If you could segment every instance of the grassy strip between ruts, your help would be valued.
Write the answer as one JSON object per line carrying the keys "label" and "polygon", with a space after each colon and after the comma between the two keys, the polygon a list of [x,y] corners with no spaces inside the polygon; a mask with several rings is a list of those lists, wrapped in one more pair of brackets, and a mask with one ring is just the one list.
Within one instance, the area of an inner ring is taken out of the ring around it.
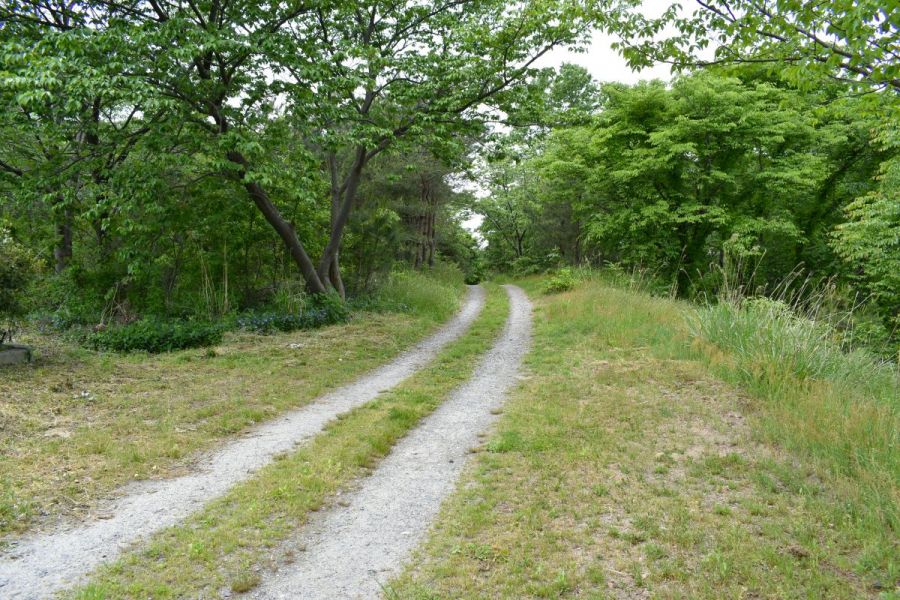
{"label": "grassy strip between ruts", "polygon": [[439,405],[448,394],[470,377],[480,356],[489,349],[503,328],[509,307],[505,293],[496,285],[489,285],[486,306],[468,333],[440,354],[435,362],[372,402],[337,419],[307,445],[283,456],[181,525],[167,529],[121,559],[100,569],[88,585],[67,595],[80,599],[152,597],[156,598],[219,596],[220,591],[246,591],[253,588],[271,565],[291,558],[279,555],[279,545],[307,520],[309,513],[337,499],[337,493],[355,478],[362,476],[389,452],[394,443]]}
{"label": "grassy strip between ruts", "polygon": [[498,426],[441,512],[431,536],[404,573],[390,584],[388,598],[830,598],[897,597],[896,535],[887,527],[876,528],[857,508],[863,500],[852,495],[853,479],[808,456],[787,450],[788,440],[774,444],[767,422],[780,412],[724,383],[714,374],[721,366],[690,338],[684,316],[693,309],[686,304],[588,282],[567,294],[539,297],[540,281],[525,282],[536,299],[533,349],[526,361],[529,377],[510,397]]}
{"label": "grassy strip between ruts", "polygon": [[452,315],[464,290],[462,283],[413,274],[391,284],[384,294],[406,314],[361,312],[348,324],[267,336],[242,333],[228,334],[225,342],[214,349],[181,351],[151,356],[140,354],[122,355],[87,352],[46,337],[30,340],[41,353],[35,365],[0,369],[0,545],[4,534],[19,532],[57,516],[83,517],[99,500],[130,480],[170,477],[182,473],[195,452],[209,448],[248,427],[296,407],[390,360]]}

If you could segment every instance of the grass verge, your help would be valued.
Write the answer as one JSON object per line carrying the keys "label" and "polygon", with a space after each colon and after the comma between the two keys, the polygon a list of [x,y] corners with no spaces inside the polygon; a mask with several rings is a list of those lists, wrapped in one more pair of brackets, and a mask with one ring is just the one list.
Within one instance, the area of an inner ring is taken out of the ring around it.
{"label": "grass verge", "polygon": [[687,305],[584,280],[573,292],[542,296],[540,279],[525,282],[536,304],[533,350],[525,361],[530,375],[508,400],[503,417],[441,513],[428,541],[405,572],[390,584],[388,598],[559,598],[835,598],[892,597],[897,589],[896,533],[863,525],[849,490],[859,479],[795,452],[786,439],[765,435],[767,424],[778,412],[717,375],[727,362],[693,341],[684,316],[694,309]]}
{"label": "grass verge", "polygon": [[57,516],[83,517],[102,498],[130,480],[167,477],[183,473],[194,453],[207,449],[247,427],[297,407],[391,359],[453,314],[464,288],[460,282],[410,275],[428,292],[417,299],[420,303],[436,297],[440,308],[428,309],[415,304],[407,304],[408,313],[358,313],[350,323],[316,330],[262,336],[245,333],[228,334],[223,344],[212,349],[179,351],[155,356],[102,354],[85,351],[46,337],[28,340],[41,352],[35,365],[1,369],[0,374],[0,539]]}
{"label": "grass verge", "polygon": [[895,367],[862,350],[843,352],[829,327],[798,314],[782,303],[760,298],[737,304],[726,302],[698,310],[690,321],[695,337],[708,343],[703,350],[713,371],[725,380],[749,391],[758,402],[756,434],[766,441],[788,449],[803,460],[814,463],[843,502],[831,514],[828,521],[843,520],[857,538],[869,541],[858,561],[864,570],[885,570],[889,579],[900,581],[898,536],[900,532],[900,375]]}
{"label": "grass verge", "polygon": [[440,354],[435,362],[374,401],[333,421],[322,433],[296,452],[286,454],[179,526],[168,529],[153,537],[148,543],[114,563],[100,569],[89,585],[68,595],[79,599],[151,597],[155,598],[204,597],[253,589],[267,569],[279,562],[291,561],[280,544],[305,522],[310,512],[319,510],[351,482],[375,466],[376,462],[388,453],[395,442],[435,408],[453,390],[469,378],[481,355],[491,347],[504,325],[509,307],[505,293],[496,286],[488,286],[486,306],[467,334]]}

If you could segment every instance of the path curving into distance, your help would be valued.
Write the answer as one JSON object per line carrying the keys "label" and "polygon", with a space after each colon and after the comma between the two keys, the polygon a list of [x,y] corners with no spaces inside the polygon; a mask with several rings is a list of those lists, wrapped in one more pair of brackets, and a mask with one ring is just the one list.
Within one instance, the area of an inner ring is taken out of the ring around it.
{"label": "path curving into distance", "polygon": [[257,599],[276,599],[373,598],[378,596],[389,579],[396,574],[411,552],[424,537],[443,500],[453,489],[471,447],[477,444],[479,434],[491,425],[506,393],[516,381],[521,362],[530,344],[531,305],[523,291],[516,286],[505,286],[510,299],[510,314],[503,334],[479,364],[472,378],[460,387],[412,432],[398,443],[390,453],[356,491],[342,497],[348,504],[315,515],[292,543],[305,550],[294,553],[295,561],[275,573],[250,595]]}
{"label": "path curving into distance", "polygon": [[45,598],[81,582],[85,575],[104,562],[112,560],[134,543],[161,529],[179,522],[231,488],[271,461],[275,455],[289,450],[320,432],[325,424],[337,416],[372,400],[381,392],[395,386],[431,361],[446,345],[466,332],[484,306],[485,293],[482,287],[470,287],[462,307],[455,317],[431,336],[372,373],[251,430],[246,436],[228,443],[201,461],[193,473],[177,478],[142,483],[131,486],[134,491],[112,502],[107,509],[113,516],[108,519],[75,524],[63,529],[26,536],[0,554],[0,597],[5,600]]}

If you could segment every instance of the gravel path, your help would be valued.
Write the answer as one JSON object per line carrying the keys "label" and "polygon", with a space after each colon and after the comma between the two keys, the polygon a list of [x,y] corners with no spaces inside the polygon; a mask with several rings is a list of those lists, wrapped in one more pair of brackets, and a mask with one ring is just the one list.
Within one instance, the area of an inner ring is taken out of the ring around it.
{"label": "gravel path", "polygon": [[113,502],[104,512],[112,518],[77,524],[67,529],[22,538],[0,556],[0,599],[43,598],[80,582],[86,574],[103,562],[111,560],[135,542],[163,528],[177,523],[269,462],[276,454],[290,450],[297,444],[314,436],[328,422],[338,415],[370,401],[381,391],[391,388],[431,361],[440,350],[467,330],[484,305],[484,288],[470,287],[461,312],[435,334],[391,362],[355,382],[319,398],[312,403],[254,429],[247,435],[230,443],[200,462],[195,472],[187,476],[131,486],[127,495]]}
{"label": "gravel path", "polygon": [[297,550],[295,562],[285,566],[252,593],[252,597],[262,599],[376,598],[387,580],[397,572],[417,544],[422,540],[442,501],[453,489],[471,447],[477,444],[477,434],[490,426],[506,392],[516,380],[519,367],[530,341],[531,311],[530,303],[522,290],[513,286],[506,286],[511,302],[511,312],[503,335],[478,366],[474,375],[417,428],[397,445],[371,476],[364,480],[359,489],[344,497],[346,505],[316,515],[292,544]]}

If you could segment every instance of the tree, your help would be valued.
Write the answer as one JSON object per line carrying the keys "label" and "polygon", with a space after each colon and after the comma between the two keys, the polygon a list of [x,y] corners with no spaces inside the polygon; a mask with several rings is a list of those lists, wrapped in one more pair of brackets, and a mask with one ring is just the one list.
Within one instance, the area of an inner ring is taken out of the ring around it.
{"label": "tree", "polygon": [[[900,94],[900,21],[897,10],[878,0],[841,0],[824,3],[812,3],[799,0],[698,0],[696,9],[690,16],[681,16],[678,5],[673,5],[659,19],[648,19],[634,13],[621,30],[620,48],[633,67],[646,66],[656,61],[672,62],[677,68],[746,63],[767,65],[789,77],[794,83],[814,87],[824,77],[829,77],[862,89],[887,89]],[[698,58],[698,53],[711,45],[715,47],[714,59],[709,60]],[[673,24],[677,34],[660,40],[653,38]]]}
{"label": "tree", "polygon": [[[282,241],[313,293],[341,287],[337,256],[364,169],[372,159],[399,141],[429,140],[437,144],[453,144],[453,137],[490,117],[490,109],[512,100],[511,90],[533,74],[532,62],[555,46],[579,42],[604,5],[576,0],[534,1],[510,7],[498,0],[396,3],[378,1],[330,4],[235,2],[154,1],[134,0],[125,3],[101,1],[60,6],[44,1],[8,3],[4,17],[39,29],[41,43],[26,49],[15,73],[23,85],[16,100],[32,95],[52,100],[72,91],[107,89],[120,83],[122,105],[140,106],[142,115],[165,111],[167,124],[178,123],[220,179],[237,181]],[[329,222],[321,250],[318,239],[301,239],[294,224],[284,217],[284,200],[269,193],[286,176],[269,159],[259,137],[278,116],[286,116],[307,154],[296,162],[294,179],[317,180],[319,164],[324,164],[331,184]],[[74,72],[66,66],[100,57],[105,64]],[[65,14],[71,26],[58,29],[44,15]],[[156,133],[171,132],[172,127],[154,127]]]}
{"label": "tree", "polygon": [[[819,109],[820,97],[797,92],[752,70],[743,73],[744,80],[707,72],[679,79],[669,88],[658,82],[629,87],[612,84],[604,87],[604,107],[591,126],[556,130],[530,166],[537,174],[540,212],[535,227],[542,232],[563,231],[577,223],[585,252],[593,261],[610,261],[653,268],[662,277],[676,277],[680,292],[715,291],[717,269],[737,261],[752,270],[761,285],[774,285],[799,265],[824,277],[841,272],[828,245],[828,235],[859,190],[872,186],[869,180],[884,156],[869,144],[868,133],[876,121],[854,109],[854,103],[833,102],[828,110]],[[546,210],[548,206],[571,206],[568,220]]]}
{"label": "tree", "polygon": [[[847,218],[846,222],[839,224],[833,234],[834,247],[851,269],[852,277],[871,294],[888,331],[896,332],[900,327],[900,158],[896,157],[883,163],[878,178],[878,187],[847,205],[844,209]],[[880,140],[883,145],[896,147],[900,142],[900,138],[895,130],[892,135],[886,135]]]}
{"label": "tree", "polygon": [[339,4],[321,12],[310,36],[317,38],[333,81],[340,83],[321,96],[330,104],[330,110],[322,110],[315,144],[328,167],[332,190],[332,231],[318,268],[319,278],[341,286],[337,258],[341,236],[350,214],[364,169],[375,156],[400,143],[407,151],[412,144],[425,145],[445,158],[460,153],[460,141],[480,133],[484,121],[501,119],[495,109],[513,112],[530,99],[515,90],[538,72],[531,65],[554,46],[577,43],[583,36],[591,19],[599,17],[598,4],[573,2],[527,3],[510,7],[502,2],[453,2],[398,4],[375,1],[351,6]]}
{"label": "tree", "polygon": [[515,264],[521,264],[528,254],[535,229],[534,217],[537,209],[537,203],[534,173],[526,167],[523,157],[516,156],[514,149],[506,148],[503,155],[489,162],[482,171],[481,179],[486,183],[488,195],[473,202],[473,211],[485,217],[479,229],[488,244],[489,261],[496,266]]}

